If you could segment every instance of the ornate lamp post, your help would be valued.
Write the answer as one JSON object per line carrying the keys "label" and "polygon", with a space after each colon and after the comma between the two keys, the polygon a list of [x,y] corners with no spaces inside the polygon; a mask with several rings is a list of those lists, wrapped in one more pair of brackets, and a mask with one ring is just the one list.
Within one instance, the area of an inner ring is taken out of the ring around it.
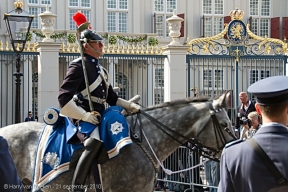
{"label": "ornate lamp post", "polygon": [[16,9],[4,14],[4,18],[8,32],[11,43],[13,49],[16,54],[16,72],[12,75],[16,77],[15,84],[16,84],[15,105],[15,123],[19,123],[21,122],[21,118],[20,116],[21,112],[20,108],[21,104],[20,99],[20,90],[21,81],[20,77],[24,75],[20,72],[21,64],[20,66],[21,53],[24,50],[27,39],[31,24],[33,20],[34,16],[23,10],[23,3],[18,0],[14,4],[15,8]]}

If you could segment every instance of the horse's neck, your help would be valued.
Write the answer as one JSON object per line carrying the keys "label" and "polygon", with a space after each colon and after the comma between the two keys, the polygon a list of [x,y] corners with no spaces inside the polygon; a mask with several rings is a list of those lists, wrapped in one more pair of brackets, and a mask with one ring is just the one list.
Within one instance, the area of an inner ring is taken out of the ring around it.
{"label": "horse's neck", "polygon": [[[191,103],[184,107],[175,109],[171,108],[162,109],[161,113],[159,109],[148,111],[147,113],[154,118],[176,132],[188,138],[197,138],[197,132],[206,124],[210,117],[208,108],[207,104],[203,103]],[[170,136],[165,133],[158,127],[149,120],[143,117],[142,116],[143,131],[147,138],[149,144],[144,146],[148,148],[152,147],[156,154],[157,158],[161,161],[165,159],[174,151],[178,148],[181,144],[174,139],[176,139],[182,143],[185,143],[187,140],[171,132],[164,127],[160,127],[172,136]]]}

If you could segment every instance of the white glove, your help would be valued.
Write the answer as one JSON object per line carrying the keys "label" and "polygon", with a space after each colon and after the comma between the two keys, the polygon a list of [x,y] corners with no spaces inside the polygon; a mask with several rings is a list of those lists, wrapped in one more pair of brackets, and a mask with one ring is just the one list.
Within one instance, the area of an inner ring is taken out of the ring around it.
{"label": "white glove", "polygon": [[101,119],[101,115],[97,112],[95,111],[91,111],[93,112],[86,112],[82,118],[80,120],[91,123],[95,125],[97,125],[101,122],[98,121]]}
{"label": "white glove", "polygon": [[119,98],[118,97],[118,101],[117,99],[116,105],[122,107],[127,111],[129,111],[135,113],[140,112],[138,111],[142,108],[140,106],[132,102],[130,102],[126,100]]}
{"label": "white glove", "polygon": [[130,106],[130,110],[132,113],[136,113],[139,112],[139,111],[141,108],[139,105],[132,102],[131,102]]}
{"label": "white glove", "polygon": [[76,103],[72,100],[70,100],[60,111],[61,114],[71,118],[84,121],[97,125],[101,119],[101,114],[95,111],[91,112],[87,112],[82,108],[76,105]]}

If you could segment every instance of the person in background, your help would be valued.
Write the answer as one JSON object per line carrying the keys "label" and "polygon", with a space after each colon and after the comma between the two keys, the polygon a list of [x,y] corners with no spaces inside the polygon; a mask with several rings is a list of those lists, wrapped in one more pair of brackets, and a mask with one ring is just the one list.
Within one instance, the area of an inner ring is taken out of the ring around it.
{"label": "person in background", "polygon": [[251,125],[251,127],[248,126],[248,121],[247,123],[243,125],[243,130],[242,128],[240,139],[244,139],[244,140],[248,138],[250,138],[254,136],[261,126],[261,120],[260,116],[257,111],[255,111],[248,114],[248,119]]}
{"label": "person in background", "polygon": [[18,175],[16,167],[10,152],[8,144],[6,139],[1,136],[0,137],[0,162],[1,160],[0,167],[0,191],[3,192],[24,192],[24,188]]}
{"label": "person in background", "polygon": [[35,121],[35,120],[31,111],[28,112],[28,117],[25,118],[25,122],[31,121]]}
{"label": "person in background", "polygon": [[220,163],[209,159],[209,160],[204,163],[204,167],[206,179],[209,185],[210,186],[214,186],[215,188],[211,187],[209,187],[209,192],[217,192],[217,188],[216,187],[219,185],[220,177]]}
{"label": "person in background", "polygon": [[[241,132],[243,128],[243,120],[244,122],[249,119],[247,117],[250,112],[256,111],[255,107],[255,103],[253,101],[249,100],[248,95],[246,92],[241,92],[239,95],[239,99],[241,103],[237,108],[236,116],[235,121],[236,119],[235,128],[237,129],[238,133],[242,133]],[[248,122],[248,126],[250,127],[251,126]],[[240,135],[241,137],[241,134]]]}
{"label": "person in background", "polygon": [[249,143],[247,140],[253,139],[262,149],[264,151],[283,177],[288,179],[288,168],[287,164],[288,160],[288,135],[288,131],[286,127],[288,120],[288,76],[275,76],[263,79],[253,84],[248,88],[248,92],[252,93],[257,99],[255,106],[258,113],[261,114],[262,120],[262,125],[261,127],[252,138],[245,140],[239,140],[231,142],[225,146],[221,155],[220,168],[220,182],[218,190],[222,192],[268,192],[275,191],[280,192],[280,188],[284,191],[288,191],[288,188],[284,189],[279,185],[277,180],[267,167],[259,156]]}

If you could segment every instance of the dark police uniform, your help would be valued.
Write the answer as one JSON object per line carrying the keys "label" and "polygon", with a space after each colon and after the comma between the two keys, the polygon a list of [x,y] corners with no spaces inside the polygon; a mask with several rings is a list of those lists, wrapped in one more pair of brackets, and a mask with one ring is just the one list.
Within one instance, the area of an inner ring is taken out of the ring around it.
{"label": "dark police uniform", "polygon": [[[69,68],[65,78],[60,88],[59,93],[58,100],[61,107],[65,106],[73,97],[76,93],[77,94],[86,88],[81,58],[80,58],[73,61],[69,66]],[[107,92],[106,85],[104,81],[95,89],[91,92],[91,96],[100,98],[105,99],[107,103],[111,106],[117,105],[116,104],[118,96],[114,91],[111,85],[109,85],[108,90],[108,95]],[[89,55],[85,55],[84,57],[87,73],[89,84],[90,85],[97,79],[101,72],[100,70],[100,66],[97,59]],[[94,110],[102,113],[105,108],[104,104],[100,104],[93,101]],[[90,113],[89,103],[87,99],[82,99],[82,104],[79,105],[86,111]],[[106,97],[107,94],[107,99]]]}
{"label": "dark police uniform", "polygon": [[[262,161],[246,141],[238,140],[226,145],[221,157],[219,192],[267,192],[273,188],[277,187],[278,185],[277,181],[262,162]],[[263,149],[281,173],[287,180],[288,177],[288,168],[287,164],[288,160],[288,131],[284,125],[276,122],[263,124],[261,127],[253,137],[256,141]],[[270,105],[284,103],[288,101],[288,77],[284,76],[275,76],[277,77],[272,77],[261,80],[255,83],[248,88],[248,92],[254,94],[257,98],[257,102],[261,105]]]}
{"label": "dark police uniform", "polygon": [[[73,144],[83,142],[85,150],[82,153],[77,163],[72,180],[72,192],[83,192],[84,188],[83,187],[88,174],[91,169],[93,162],[101,164],[109,160],[107,152],[99,135],[99,132],[96,121],[100,122],[100,115],[105,109],[104,103],[107,102],[111,107],[117,104],[119,99],[117,95],[110,84],[108,84],[108,75],[105,69],[100,66],[97,58],[92,57],[91,55],[86,54],[81,58],[74,60],[69,66],[67,73],[59,91],[58,100],[61,108],[60,113],[71,118],[74,118],[74,122],[81,120],[77,124],[77,128],[67,127],[66,134],[67,142]],[[86,29],[81,32],[80,36],[81,46],[85,43],[96,42],[102,42],[103,38],[95,31]],[[82,59],[84,60],[87,74],[87,78],[90,89],[91,96],[91,100],[93,104],[93,110],[100,114],[93,116],[95,115],[90,114],[91,110],[89,104],[85,80],[82,63]],[[87,114],[92,117],[92,122],[85,118]],[[101,183],[98,179],[95,183]],[[78,134],[79,132],[83,134]]]}
{"label": "dark police uniform", "polygon": [[11,155],[9,151],[8,143],[7,143],[6,139],[1,136],[0,137],[0,191],[3,192],[20,192],[24,191],[20,178],[18,176],[17,170]]}
{"label": "dark police uniform", "polygon": [[[79,102],[76,103],[87,112],[91,112],[89,105],[88,97],[81,98],[78,93],[86,89],[86,87],[82,65],[82,60],[80,58],[75,60],[70,64],[65,78],[60,88],[59,93],[58,100],[61,108],[67,104],[73,97],[74,95],[78,94]],[[118,98],[118,96],[114,91],[111,85],[103,80],[95,90],[91,90],[91,96],[96,98],[100,98],[99,102],[100,101],[105,101],[111,106],[115,106]],[[98,59],[86,54],[84,58],[85,62],[88,79],[90,85],[97,79],[101,72],[100,66],[98,63]],[[80,141],[76,134],[78,133],[74,129],[68,130],[67,128],[67,137],[68,143],[79,143]],[[101,113],[105,110],[104,102],[102,103],[92,102],[94,107],[94,111]],[[89,135],[93,129],[82,127],[82,130],[78,129],[78,131],[84,134]],[[74,124],[76,121],[74,119]]]}

